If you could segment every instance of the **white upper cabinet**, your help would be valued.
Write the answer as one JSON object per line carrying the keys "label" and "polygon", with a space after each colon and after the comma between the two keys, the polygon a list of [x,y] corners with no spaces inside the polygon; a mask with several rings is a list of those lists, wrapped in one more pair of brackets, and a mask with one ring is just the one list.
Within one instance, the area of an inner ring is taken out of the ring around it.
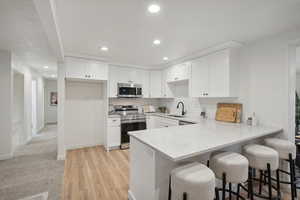
{"label": "white upper cabinet", "polygon": [[149,93],[149,97],[152,98],[159,98],[163,97],[162,90],[162,71],[155,70],[157,71],[150,71],[150,84],[149,89],[150,89]]}
{"label": "white upper cabinet", "polygon": [[236,64],[237,58],[237,51],[234,49],[227,49],[204,57],[203,57],[192,62],[192,75],[190,88],[192,97],[237,97],[238,75],[238,68]]}
{"label": "white upper cabinet", "polygon": [[208,92],[209,84],[209,68],[208,59],[206,58],[201,58],[192,62],[192,77],[190,85],[191,87],[191,96],[194,97],[205,97]]}
{"label": "white upper cabinet", "polygon": [[128,83],[141,84],[142,86],[143,97],[148,98],[149,96],[149,71],[144,70],[140,69],[123,67],[119,66],[109,66],[109,97],[117,97],[117,84],[120,83]]}
{"label": "white upper cabinet", "polygon": [[106,63],[102,63],[102,62],[84,59],[71,57],[67,57],[65,58],[66,70],[66,78],[73,79],[94,80],[108,80],[108,67]]}
{"label": "white upper cabinet", "polygon": [[184,63],[180,64],[173,66],[169,68],[168,68],[167,72],[166,81],[169,82],[173,82],[185,80],[189,80],[190,78],[190,64],[188,63]]}

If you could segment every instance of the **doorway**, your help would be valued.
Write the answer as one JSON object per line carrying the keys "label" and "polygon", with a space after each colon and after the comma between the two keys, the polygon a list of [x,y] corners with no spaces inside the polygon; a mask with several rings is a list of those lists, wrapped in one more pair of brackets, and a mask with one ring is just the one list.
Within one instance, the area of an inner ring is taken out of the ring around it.
{"label": "doorway", "polygon": [[31,125],[32,135],[33,137],[37,135],[37,82],[36,80],[32,80],[32,93],[31,91],[32,95],[32,121],[31,119],[32,123]]}

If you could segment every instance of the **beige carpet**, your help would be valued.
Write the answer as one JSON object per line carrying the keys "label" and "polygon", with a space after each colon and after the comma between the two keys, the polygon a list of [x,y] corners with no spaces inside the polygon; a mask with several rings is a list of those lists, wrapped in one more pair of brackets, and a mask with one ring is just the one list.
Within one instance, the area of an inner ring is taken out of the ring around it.
{"label": "beige carpet", "polygon": [[17,200],[43,193],[48,192],[48,200],[59,200],[61,193],[64,169],[64,161],[56,161],[56,126],[48,126],[36,137],[27,145],[18,148],[13,159],[2,161],[0,161],[0,200]]}

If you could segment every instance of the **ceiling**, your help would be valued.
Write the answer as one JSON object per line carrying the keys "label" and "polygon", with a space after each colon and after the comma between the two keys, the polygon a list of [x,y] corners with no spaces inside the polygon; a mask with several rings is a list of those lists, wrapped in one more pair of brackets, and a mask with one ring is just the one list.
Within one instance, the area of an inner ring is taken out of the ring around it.
{"label": "ceiling", "polygon": [[[300,27],[300,0],[228,0],[224,1],[216,0],[159,0],[155,1],[162,7],[160,14],[154,16],[147,13],[147,6],[154,0],[87,0],[83,1],[65,0],[56,0],[57,8],[57,15],[64,48],[66,54],[72,54],[102,57],[111,62],[142,66],[158,66],[165,64],[162,57],[167,56],[170,60],[177,59],[218,44],[230,41],[236,41],[245,43],[279,33],[296,29]],[[153,46],[152,41],[157,38],[162,41],[161,46]],[[104,52],[99,50],[102,45],[108,46],[109,52]]]}
{"label": "ceiling", "polygon": [[[43,74],[43,75],[48,76],[55,74],[57,69],[56,64],[56,58],[50,49],[47,37],[45,34],[38,15],[36,11],[32,0],[0,0],[0,22],[1,26],[0,37],[0,48],[3,49],[12,51],[21,61],[23,63],[35,69]],[[46,71],[43,67],[47,66],[49,67]]]}

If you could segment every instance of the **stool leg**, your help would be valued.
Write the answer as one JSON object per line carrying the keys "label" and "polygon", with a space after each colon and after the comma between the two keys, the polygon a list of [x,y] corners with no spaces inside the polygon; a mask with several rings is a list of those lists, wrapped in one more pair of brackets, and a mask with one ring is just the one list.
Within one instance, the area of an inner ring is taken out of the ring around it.
{"label": "stool leg", "polygon": [[279,169],[277,169],[276,172],[276,178],[277,188],[276,186],[277,191],[277,195],[279,199],[281,198],[280,185],[280,180]]}
{"label": "stool leg", "polygon": [[271,168],[269,162],[267,165],[267,174],[268,178],[267,176],[268,180],[268,185],[269,199],[272,200],[272,189],[271,174]]}
{"label": "stool leg", "polygon": [[218,188],[215,188],[215,194],[216,200],[220,200],[219,196],[219,192]]}
{"label": "stool leg", "polygon": [[237,190],[237,200],[239,200],[240,196],[240,189],[241,185],[239,184],[238,183]]}
{"label": "stool leg", "polygon": [[249,167],[249,172],[248,170],[249,175],[248,186],[248,198],[250,198],[250,200],[254,200],[253,189],[253,184],[252,169],[253,171],[252,167]]}
{"label": "stool leg", "polygon": [[187,193],[185,191],[183,194],[183,200],[187,200]]}
{"label": "stool leg", "polygon": [[229,200],[232,200],[232,183],[229,183]]}
{"label": "stool leg", "polygon": [[225,192],[226,188],[226,175],[227,174],[223,173],[222,188],[222,200],[225,200],[226,190]]}
{"label": "stool leg", "polygon": [[260,170],[260,174],[259,185],[259,193],[261,196],[262,190],[263,176],[263,170]]}
{"label": "stool leg", "polygon": [[207,160],[207,165],[208,169],[210,165],[210,161],[208,160]]}
{"label": "stool leg", "polygon": [[296,160],[293,160],[293,170],[294,180],[294,184],[295,196],[297,199],[297,187],[296,180],[297,182],[296,173],[296,163],[295,165]]}
{"label": "stool leg", "polygon": [[290,185],[291,189],[291,200],[294,200],[295,198],[295,188],[294,190],[295,186],[294,182],[293,167],[293,163],[292,154],[289,154],[289,163],[290,173],[290,177],[291,187]]}
{"label": "stool leg", "polygon": [[168,196],[168,200],[171,200],[172,191],[171,190],[171,176],[169,176],[169,187]]}

